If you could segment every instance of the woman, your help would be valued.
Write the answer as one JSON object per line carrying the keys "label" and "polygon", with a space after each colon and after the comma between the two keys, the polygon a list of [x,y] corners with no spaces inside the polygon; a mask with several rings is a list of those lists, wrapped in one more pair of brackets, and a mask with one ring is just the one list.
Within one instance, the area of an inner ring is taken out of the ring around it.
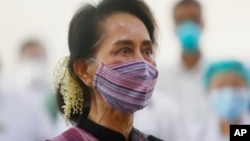
{"label": "woman", "polygon": [[153,55],[156,43],[155,35],[156,25],[153,15],[147,5],[142,0],[128,0],[124,1],[112,0],[104,0],[96,6],[90,5],[86,5],[77,11],[70,24],[69,33],[69,45],[70,57],[62,60],[57,67],[55,74],[55,88],[58,100],[58,104],[67,119],[76,123],[76,127],[71,128],[50,141],[134,141],[159,140],[152,136],[144,135],[133,127],[133,113],[145,107],[149,102],[157,79],[158,73]]}
{"label": "woman", "polygon": [[209,122],[205,123],[199,132],[198,138],[195,140],[200,141],[229,141],[230,131],[230,124],[250,124],[250,117],[247,109],[249,102],[250,93],[249,92],[249,85],[250,83],[249,76],[242,64],[236,61],[222,61],[224,62],[219,62],[211,65],[207,72],[205,76],[205,84],[209,94],[210,98],[211,108],[214,114],[211,118]]}

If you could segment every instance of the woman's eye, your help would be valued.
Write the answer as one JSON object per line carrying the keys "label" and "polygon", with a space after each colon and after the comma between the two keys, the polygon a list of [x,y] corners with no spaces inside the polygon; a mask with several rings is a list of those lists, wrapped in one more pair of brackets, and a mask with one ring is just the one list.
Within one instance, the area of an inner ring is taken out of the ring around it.
{"label": "woman's eye", "polygon": [[132,50],[128,47],[125,47],[121,49],[120,52],[126,54],[130,53],[131,51]]}
{"label": "woman's eye", "polygon": [[148,55],[152,55],[153,53],[151,49],[145,49],[143,53]]}

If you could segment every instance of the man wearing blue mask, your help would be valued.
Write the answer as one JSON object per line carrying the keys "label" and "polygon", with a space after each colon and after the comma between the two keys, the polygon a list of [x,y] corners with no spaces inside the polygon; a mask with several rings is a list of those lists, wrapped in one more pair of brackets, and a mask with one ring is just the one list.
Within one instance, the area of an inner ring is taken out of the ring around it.
{"label": "man wearing blue mask", "polygon": [[202,30],[203,26],[202,11],[201,6],[197,1],[191,0],[183,0],[176,5],[174,9],[173,15],[175,27],[175,31],[178,39],[180,42],[182,49],[182,60],[186,67],[190,69],[194,68],[199,62],[201,58],[201,53],[199,47],[199,43]]}
{"label": "man wearing blue mask", "polygon": [[173,9],[173,19],[175,27],[174,32],[180,44],[181,50],[179,59],[177,64],[167,69],[161,71],[159,74],[158,86],[167,94],[174,98],[178,105],[180,110],[181,115],[183,124],[183,130],[185,127],[189,135],[193,134],[193,130],[194,125],[205,120],[209,114],[208,104],[208,100],[203,89],[202,83],[202,79],[205,62],[200,49],[200,39],[203,27],[202,8],[199,2],[194,0],[182,0],[177,3]]}

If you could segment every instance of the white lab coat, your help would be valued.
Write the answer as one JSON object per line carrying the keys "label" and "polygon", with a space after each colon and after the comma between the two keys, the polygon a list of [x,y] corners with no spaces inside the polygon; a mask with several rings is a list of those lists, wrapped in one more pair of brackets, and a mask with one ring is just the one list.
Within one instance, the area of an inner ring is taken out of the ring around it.
{"label": "white lab coat", "polygon": [[164,93],[173,98],[177,103],[180,108],[180,111],[183,123],[183,127],[187,128],[189,132],[189,134],[193,133],[193,125],[199,123],[197,122],[202,122],[210,115],[209,108],[208,98],[206,95],[203,84],[203,74],[206,67],[205,64],[206,64],[204,60],[201,60],[194,69],[190,70],[186,69],[184,65],[185,64],[180,63],[175,66],[171,68],[165,69],[159,69],[159,78],[157,84],[157,88],[161,89]]}
{"label": "white lab coat", "polygon": [[[52,136],[52,137],[61,133],[69,128],[66,124],[64,118],[63,120],[61,115],[57,116],[57,119],[54,120],[51,116],[48,110],[45,99],[49,96],[47,95],[52,95],[51,91],[50,93],[51,85],[50,80],[46,67],[42,64],[38,62],[33,62],[32,65],[27,64],[22,62],[18,69],[18,73],[14,77],[12,81],[15,82],[13,87],[18,91],[17,95],[21,97],[26,101],[34,106],[39,112],[43,114],[43,120],[46,124],[50,125],[50,132],[51,132],[50,136]],[[58,113],[59,115],[59,110]]]}
{"label": "white lab coat", "polygon": [[[229,141],[229,136],[226,136],[222,135],[219,126],[219,118],[215,116],[212,116],[208,121],[201,126],[197,128],[197,132],[193,134],[194,136],[193,141]],[[242,119],[241,122],[241,124],[250,124],[250,116],[249,114],[245,114]]]}
{"label": "white lab coat", "polygon": [[0,140],[3,141],[40,141],[52,136],[51,133],[51,128],[49,124],[47,124],[46,120],[41,112],[35,108],[35,106],[19,97],[19,96],[11,94],[12,93],[0,91],[0,114],[1,112],[0,121]]}
{"label": "white lab coat", "polygon": [[178,106],[176,104],[173,99],[158,90],[155,90],[152,97],[151,102],[147,107],[142,110],[135,113],[134,126],[134,127],[147,134],[150,134],[167,141],[185,141],[185,139],[187,139],[185,135],[186,132],[179,126],[183,125],[181,123],[182,120],[180,119]]}

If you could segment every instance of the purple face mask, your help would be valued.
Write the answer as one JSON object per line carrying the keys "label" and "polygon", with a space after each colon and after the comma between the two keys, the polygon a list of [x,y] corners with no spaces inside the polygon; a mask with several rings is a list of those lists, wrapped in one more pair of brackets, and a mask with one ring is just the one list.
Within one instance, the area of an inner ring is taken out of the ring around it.
{"label": "purple face mask", "polygon": [[129,114],[134,113],[134,112],[144,108],[150,101],[156,82],[158,76],[158,72],[156,68],[150,64],[146,62],[142,61],[132,61],[124,63],[106,66],[102,63],[100,63],[95,75],[93,86],[96,90],[98,90],[108,104],[109,103],[112,107],[124,113]]}

